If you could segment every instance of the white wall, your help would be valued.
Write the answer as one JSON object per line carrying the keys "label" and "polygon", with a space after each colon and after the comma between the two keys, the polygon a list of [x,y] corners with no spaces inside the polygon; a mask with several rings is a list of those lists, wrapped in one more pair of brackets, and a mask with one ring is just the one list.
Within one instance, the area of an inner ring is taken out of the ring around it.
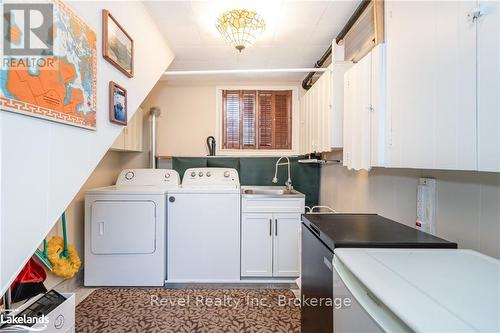
{"label": "white wall", "polygon": [[362,171],[348,171],[345,167],[337,165],[322,166],[321,173],[321,185],[320,202],[336,209],[341,212],[365,212],[376,213],[414,227],[416,216],[416,197],[418,177],[432,177],[437,179],[437,230],[438,236],[458,243],[460,248],[470,248],[500,259],[500,173],[449,171],[402,169],[374,168],[370,172]]}
{"label": "white wall", "polygon": [[[249,85],[260,86],[299,86],[297,82],[246,82],[242,81],[234,82],[184,82],[177,84],[160,80],[143,103],[144,111],[153,106],[161,107],[162,112],[158,122],[158,156],[203,156],[208,154],[206,139],[210,135],[216,137],[216,86],[245,86]],[[219,147],[222,142],[216,142]]]}
{"label": "white wall", "polygon": [[[1,175],[1,252],[0,293],[4,292],[12,280],[73,198],[104,155],[120,131],[120,126],[111,124],[108,119],[108,81],[113,80],[127,89],[129,118],[137,108],[171,62],[174,56],[143,4],[139,2],[94,2],[81,1],[68,3],[98,34],[97,53],[98,58],[97,99],[97,131],[91,131],[12,113],[0,112],[2,166]],[[107,8],[134,39],[135,57],[135,78],[129,79],[101,57],[101,10]]]}

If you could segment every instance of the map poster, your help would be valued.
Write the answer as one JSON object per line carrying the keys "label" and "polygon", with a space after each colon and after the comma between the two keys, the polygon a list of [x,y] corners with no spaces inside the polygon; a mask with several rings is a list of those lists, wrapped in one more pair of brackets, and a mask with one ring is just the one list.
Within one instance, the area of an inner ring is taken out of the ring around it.
{"label": "map poster", "polygon": [[[58,0],[53,0],[44,5],[18,4],[4,4],[3,12],[5,36],[0,68],[0,110],[13,112],[89,129],[96,130],[96,84],[97,72],[96,33],[64,3]],[[46,28],[35,22],[37,29],[23,31],[30,23],[23,22],[23,10],[38,10],[45,21],[50,21]]]}

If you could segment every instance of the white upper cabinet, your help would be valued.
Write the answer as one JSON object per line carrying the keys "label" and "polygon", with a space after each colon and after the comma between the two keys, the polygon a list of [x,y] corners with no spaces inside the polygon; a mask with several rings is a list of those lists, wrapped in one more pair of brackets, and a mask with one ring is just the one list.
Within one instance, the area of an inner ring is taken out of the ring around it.
{"label": "white upper cabinet", "polygon": [[[387,84],[387,123],[388,127],[386,166],[398,167],[443,169],[477,170],[476,50],[476,24],[471,15],[477,3],[471,1],[386,1]],[[498,48],[496,63],[497,69],[496,80],[498,84]],[[498,44],[498,24],[495,37]],[[498,97],[498,85],[495,93]],[[494,27],[487,27],[493,31]],[[496,122],[498,126],[498,112]],[[498,111],[498,98],[496,106]]]}
{"label": "white upper cabinet", "polygon": [[481,171],[500,171],[500,2],[496,1],[480,1],[479,4],[480,15],[478,19],[478,39],[477,43],[478,69],[478,169]]}
{"label": "white upper cabinet", "polygon": [[385,67],[384,44],[378,45],[345,73],[344,80],[344,139],[343,164],[350,169],[358,170],[363,169],[368,170],[373,166],[384,166],[385,118]]}
{"label": "white upper cabinet", "polygon": [[330,85],[331,71],[329,67],[302,97],[300,102],[302,119],[301,124],[304,128],[303,132],[305,137],[301,140],[301,152],[306,153],[330,151],[330,130],[331,114],[330,115],[331,106]]}
{"label": "white upper cabinet", "polygon": [[109,149],[117,151],[142,152],[143,150],[143,125],[144,127],[143,119],[144,115],[142,110],[140,107],[134,114],[131,119],[128,120],[128,124],[124,127],[122,131],[113,144]]}
{"label": "white upper cabinet", "polygon": [[301,154],[328,152],[334,149],[343,147],[344,73],[352,66],[352,62],[348,61],[343,61],[343,46],[338,46],[333,40],[334,61],[305,94],[300,98],[300,120],[301,126],[300,130]]}

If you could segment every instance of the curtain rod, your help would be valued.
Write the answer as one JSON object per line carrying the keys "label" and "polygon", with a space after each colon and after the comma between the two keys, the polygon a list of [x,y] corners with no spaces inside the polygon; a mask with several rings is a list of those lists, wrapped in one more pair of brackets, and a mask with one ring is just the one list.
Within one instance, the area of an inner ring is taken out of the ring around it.
{"label": "curtain rod", "polygon": [[327,70],[327,68],[282,68],[280,69],[244,69],[222,70],[207,70],[185,71],[166,71],[162,74],[165,76],[172,76],[195,75],[203,75],[226,74],[234,74],[257,73],[290,73],[313,72],[311,71],[319,72],[323,72]]}

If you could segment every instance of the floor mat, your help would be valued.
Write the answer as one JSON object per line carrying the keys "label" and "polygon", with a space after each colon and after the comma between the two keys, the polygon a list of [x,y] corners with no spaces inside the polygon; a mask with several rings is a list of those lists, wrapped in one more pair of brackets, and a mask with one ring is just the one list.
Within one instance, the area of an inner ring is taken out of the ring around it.
{"label": "floor mat", "polygon": [[176,289],[154,288],[103,288],[95,291],[76,307],[76,331],[88,333],[99,332],[237,332],[300,332],[300,308],[294,303],[295,297],[289,289]]}

